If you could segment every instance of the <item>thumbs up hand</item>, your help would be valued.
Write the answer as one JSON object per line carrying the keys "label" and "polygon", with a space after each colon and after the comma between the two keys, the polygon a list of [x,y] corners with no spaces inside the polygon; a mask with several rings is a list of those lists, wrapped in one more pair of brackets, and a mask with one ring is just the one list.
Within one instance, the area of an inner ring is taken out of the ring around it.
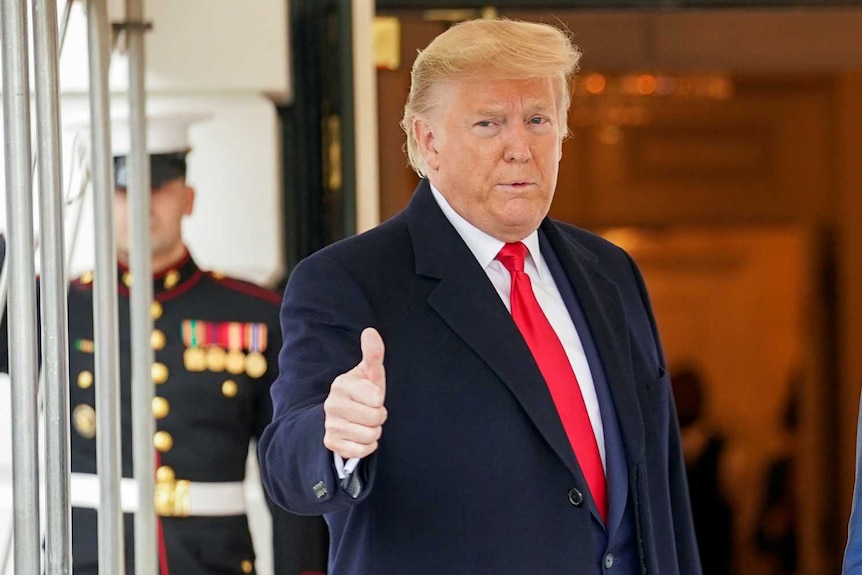
{"label": "thumbs up hand", "polygon": [[380,334],[373,328],[367,328],[362,332],[360,340],[362,359],[353,369],[335,378],[332,384],[329,395],[324,403],[325,421],[324,445],[330,450],[346,459],[354,457],[362,458],[376,451],[382,431],[382,426],[387,417],[387,411],[384,405],[386,385],[385,370],[383,364],[385,348]]}

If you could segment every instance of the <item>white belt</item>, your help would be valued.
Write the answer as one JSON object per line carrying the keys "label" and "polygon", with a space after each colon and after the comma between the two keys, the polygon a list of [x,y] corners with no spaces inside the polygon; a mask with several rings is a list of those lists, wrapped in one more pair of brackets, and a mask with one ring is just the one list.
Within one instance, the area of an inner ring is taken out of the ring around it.
{"label": "white belt", "polygon": [[[246,513],[246,502],[243,482],[194,482],[182,480],[174,480],[167,482],[157,482],[154,501],[157,513],[161,516],[181,517],[186,516],[219,516],[242,515]],[[72,473],[70,484],[70,498],[72,507],[80,507],[98,509],[100,500],[99,479],[97,475],[78,473]],[[137,512],[139,505],[139,492],[136,480],[131,478],[120,478],[120,498],[122,511],[128,513]]]}

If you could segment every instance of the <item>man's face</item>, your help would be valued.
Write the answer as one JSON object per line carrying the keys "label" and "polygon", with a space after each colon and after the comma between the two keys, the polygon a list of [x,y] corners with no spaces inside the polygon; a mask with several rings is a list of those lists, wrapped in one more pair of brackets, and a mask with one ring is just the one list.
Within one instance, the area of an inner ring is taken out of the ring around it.
{"label": "man's face", "polygon": [[[194,191],[181,177],[167,182],[160,187],[152,190],[151,199],[151,229],[152,255],[155,257],[175,251],[183,242],[181,224],[183,217],[192,213],[194,198]],[[118,190],[115,194],[115,226],[118,251],[126,254],[129,250],[129,225],[128,202],[126,190]]]}
{"label": "man's face", "polygon": [[562,142],[567,127],[560,125],[560,94],[551,78],[531,80],[480,82],[449,82],[437,86],[439,107],[427,120],[416,120],[413,128],[429,179],[444,196],[456,212],[485,233],[505,242],[519,241],[536,229],[549,210],[556,186]]}

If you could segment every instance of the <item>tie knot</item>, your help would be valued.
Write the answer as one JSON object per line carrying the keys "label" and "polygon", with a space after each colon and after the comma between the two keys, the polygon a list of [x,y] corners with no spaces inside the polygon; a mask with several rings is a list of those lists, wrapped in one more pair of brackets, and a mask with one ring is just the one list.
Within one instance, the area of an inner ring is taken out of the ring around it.
{"label": "tie knot", "polygon": [[527,248],[524,244],[520,242],[510,243],[505,244],[496,257],[509,272],[511,273],[524,271],[524,264]]}

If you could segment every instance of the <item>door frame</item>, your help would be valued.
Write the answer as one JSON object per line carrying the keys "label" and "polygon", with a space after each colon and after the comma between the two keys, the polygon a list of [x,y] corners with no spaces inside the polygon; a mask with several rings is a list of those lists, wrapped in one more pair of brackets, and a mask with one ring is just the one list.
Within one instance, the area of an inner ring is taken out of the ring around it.
{"label": "door frame", "polygon": [[[285,270],[289,273],[301,259],[332,242],[356,233],[356,191],[355,138],[352,9],[351,0],[291,0],[289,13],[290,63],[292,79],[292,100],[286,105],[276,106],[281,126]],[[333,181],[333,171],[339,175]]]}

